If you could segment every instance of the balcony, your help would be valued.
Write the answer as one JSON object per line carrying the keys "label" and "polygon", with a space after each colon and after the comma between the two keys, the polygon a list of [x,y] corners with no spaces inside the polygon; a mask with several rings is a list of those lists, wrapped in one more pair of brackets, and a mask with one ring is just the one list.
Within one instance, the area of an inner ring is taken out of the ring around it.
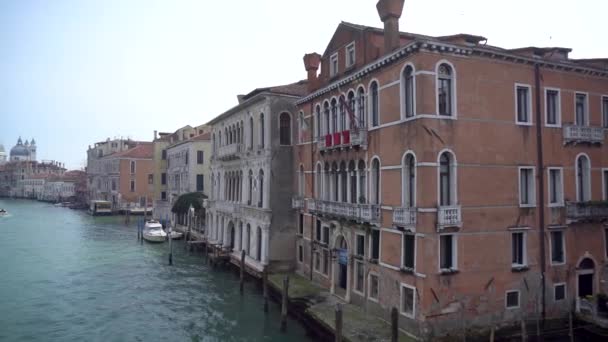
{"label": "balcony", "polygon": [[394,208],[393,215],[393,224],[396,226],[402,227],[410,230],[415,231],[416,221],[416,207],[400,207],[398,208]]}
{"label": "balcony", "polygon": [[298,196],[299,197],[293,197],[292,200],[292,209],[297,209],[295,210],[303,209],[304,207],[304,200],[303,198]]}
{"label": "balcony", "polygon": [[438,216],[437,217],[437,228],[440,229],[451,227],[458,227],[458,228],[462,226],[461,209],[460,205],[454,205],[452,206],[440,206],[437,212]]}
{"label": "balcony", "polygon": [[327,215],[359,222],[367,222],[372,223],[379,222],[380,214],[380,205],[345,203],[310,199],[307,200],[308,210],[312,212],[316,212],[323,215]]}
{"label": "balcony", "polygon": [[229,160],[236,159],[240,156],[239,155],[242,150],[242,144],[229,144],[231,145],[227,145],[219,147],[217,151],[217,158],[221,160]]}
{"label": "balcony", "polygon": [[563,132],[564,144],[572,143],[576,144],[581,143],[602,144],[604,139],[604,128],[600,127],[585,126],[569,125],[564,125]]}
{"label": "balcony", "polygon": [[566,216],[568,221],[573,222],[600,222],[608,219],[608,201],[591,201],[587,202],[566,202]]}
{"label": "balcony", "polygon": [[240,203],[224,201],[216,201],[215,204],[215,209],[218,211],[229,214],[240,214],[241,210],[241,205]]}
{"label": "balcony", "polygon": [[363,146],[367,145],[367,130],[363,128],[359,129],[352,129],[334,133],[324,135],[319,138],[318,145],[319,150],[324,151],[335,149],[344,148]]}

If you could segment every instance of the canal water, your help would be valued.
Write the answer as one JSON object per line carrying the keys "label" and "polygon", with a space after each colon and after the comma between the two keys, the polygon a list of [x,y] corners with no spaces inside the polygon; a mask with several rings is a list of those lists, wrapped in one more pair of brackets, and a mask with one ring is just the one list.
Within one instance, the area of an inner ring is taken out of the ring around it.
{"label": "canal water", "polygon": [[138,244],[135,223],[127,227],[119,217],[91,217],[85,213],[34,201],[0,199],[0,208],[8,209],[9,215],[0,218],[0,341],[310,341],[303,327],[293,320],[288,321],[288,333],[280,333],[280,307],[271,302],[269,314],[264,315],[262,297],[258,288],[252,283],[246,284],[244,297],[240,296],[238,276],[234,272],[216,271],[205,265],[202,256],[185,252],[181,242],[174,244],[174,266],[167,266],[168,244]]}

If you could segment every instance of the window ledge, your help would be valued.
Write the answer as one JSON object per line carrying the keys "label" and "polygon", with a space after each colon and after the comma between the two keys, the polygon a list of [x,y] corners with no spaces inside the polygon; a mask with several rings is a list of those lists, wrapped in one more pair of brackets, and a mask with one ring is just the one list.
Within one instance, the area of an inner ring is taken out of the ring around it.
{"label": "window ledge", "polygon": [[362,255],[353,255],[353,258],[359,260],[364,260],[364,256]]}
{"label": "window ledge", "polygon": [[440,272],[441,275],[451,275],[459,273],[459,270],[455,269],[441,269]]}
{"label": "window ledge", "polygon": [[378,262],[379,264],[378,259],[376,259],[371,258],[367,260],[369,261],[368,262],[372,263],[373,264],[378,264]]}
{"label": "window ledge", "polygon": [[535,208],[536,206],[536,204],[519,204],[519,207],[522,208],[527,208],[525,209],[531,208]]}
{"label": "window ledge", "polygon": [[413,274],[411,275],[415,274],[415,270],[413,268],[405,267],[401,267],[400,270],[400,272],[407,274]]}
{"label": "window ledge", "polygon": [[511,271],[515,273],[524,272],[529,270],[529,266],[525,265],[512,265]]}

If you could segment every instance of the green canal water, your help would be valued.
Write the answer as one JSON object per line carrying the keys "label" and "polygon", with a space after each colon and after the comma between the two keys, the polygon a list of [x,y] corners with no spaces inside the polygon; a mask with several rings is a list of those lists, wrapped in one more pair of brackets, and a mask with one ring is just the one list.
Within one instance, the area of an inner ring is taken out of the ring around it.
{"label": "green canal water", "polygon": [[181,242],[174,244],[174,266],[167,266],[168,244],[138,244],[135,225],[126,226],[119,217],[91,217],[84,212],[71,210],[33,201],[0,199],[0,207],[9,210],[9,215],[0,219],[0,341],[310,341],[303,327],[293,320],[288,321],[288,333],[280,333],[280,307],[271,302],[269,315],[263,313],[263,301],[258,287],[252,283],[246,284],[245,295],[240,297],[238,277],[234,272],[212,270],[199,255],[186,253]]}

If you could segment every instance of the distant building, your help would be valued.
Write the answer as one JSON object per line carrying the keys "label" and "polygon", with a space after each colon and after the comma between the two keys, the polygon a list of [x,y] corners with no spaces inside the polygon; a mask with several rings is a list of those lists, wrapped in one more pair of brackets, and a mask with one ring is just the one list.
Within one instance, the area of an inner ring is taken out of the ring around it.
{"label": "distant building", "polygon": [[[24,144],[20,136],[17,143],[10,151],[10,161],[36,161],[36,143],[34,139],[31,140],[31,144],[27,139]],[[2,161],[2,157],[0,154],[0,161]],[[5,149],[1,148],[2,152]],[[4,151],[4,156],[6,156],[5,153]]]}
{"label": "distant building", "polygon": [[86,184],[86,175],[84,171],[75,170],[69,171],[60,176],[51,176],[45,179],[44,187],[43,187],[42,192],[38,198],[40,200],[52,202],[60,202],[64,201],[77,202],[81,202],[83,197],[82,186]]}
{"label": "distant building", "polygon": [[0,165],[6,163],[7,159],[7,157],[5,149],[3,145],[1,143],[0,145]]}
{"label": "distant building", "polygon": [[63,164],[55,161],[11,161],[0,165],[0,196],[23,197],[36,198],[38,193],[40,180],[50,176],[57,176],[62,175],[65,171]]}

